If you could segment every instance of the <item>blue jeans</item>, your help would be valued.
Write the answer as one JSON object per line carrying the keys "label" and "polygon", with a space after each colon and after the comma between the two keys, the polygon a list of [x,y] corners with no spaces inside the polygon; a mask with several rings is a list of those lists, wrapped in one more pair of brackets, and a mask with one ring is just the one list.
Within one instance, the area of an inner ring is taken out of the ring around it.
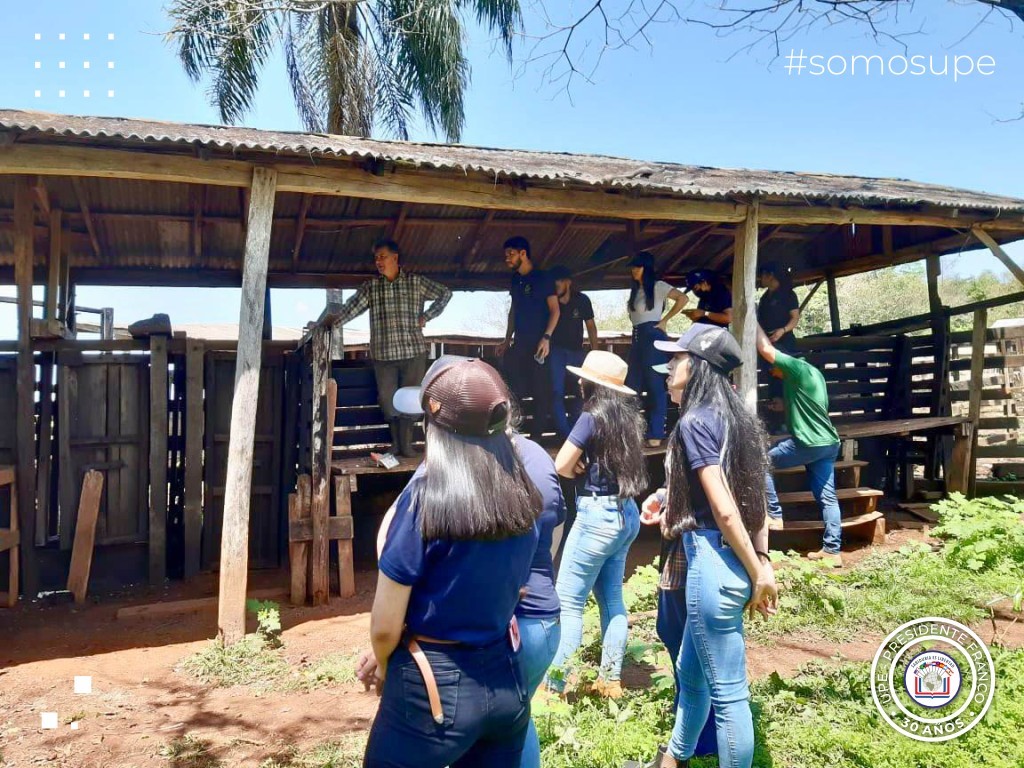
{"label": "blue jeans", "polygon": [[[679,684],[676,666],[686,625],[686,612],[685,589],[664,590],[659,588],[656,627],[658,637],[666,647],[671,660],[675,682],[675,696],[673,706],[673,712],[678,707],[679,695]],[[713,708],[701,732],[695,750],[695,756],[701,756],[717,754],[716,736],[714,722],[714,712]]]}
{"label": "blue jeans", "polygon": [[433,719],[423,678],[406,646],[400,645],[390,657],[379,707],[370,732],[363,763],[364,768],[473,768],[484,765],[505,768],[519,768],[530,717],[529,700],[522,663],[505,638],[484,648],[422,643],[436,681],[445,721],[439,725]]}
{"label": "blue jeans", "polygon": [[675,722],[667,751],[678,760],[688,759],[694,755],[698,740],[713,705],[714,709],[720,768],[751,768],[754,749],[754,736],[746,669],[743,612],[751,594],[751,583],[742,563],[717,530],[698,529],[682,535],[688,562],[686,585],[686,623],[676,669],[676,676],[680,687]]}
{"label": "blue jeans", "polygon": [[565,401],[566,385],[566,367],[570,365],[578,367],[582,365],[585,355],[583,349],[575,350],[558,347],[551,347],[547,362],[551,378],[552,404],[552,410],[556,431],[563,440],[567,437],[581,410],[582,400],[577,389],[577,396],[573,405],[573,411],[571,419],[567,417]]}
{"label": "blue jeans", "polygon": [[549,671],[547,683],[554,690],[565,690],[564,663],[579,647],[582,641],[584,607],[591,590],[599,606],[603,641],[600,676],[605,681],[619,681],[628,632],[628,619],[622,595],[622,586],[629,547],[638,535],[640,526],[638,506],[632,499],[619,500],[610,496],[579,495],[577,499],[577,515],[567,538],[555,587],[561,603],[562,636],[551,667],[560,673],[553,676]]}
{"label": "blue jeans", "polygon": [[[811,447],[799,445],[791,437],[772,447],[768,455],[774,468],[780,469],[805,465],[810,489],[820,507],[825,528],[823,536],[823,549],[830,553],[839,553],[841,546],[841,516],[835,488],[834,466],[839,450],[839,444]],[[781,520],[782,512],[771,471],[766,479],[768,515]]]}
{"label": "blue jeans", "polygon": [[628,362],[628,372],[625,384],[639,393],[646,392],[645,407],[648,419],[647,437],[651,439],[664,439],[666,432],[667,402],[667,385],[665,376],[654,371],[651,366],[667,363],[668,355],[655,349],[654,344],[655,340],[667,340],[667,334],[656,327],[655,321],[634,326]]}
{"label": "blue jeans", "polygon": [[[547,619],[517,617],[521,640],[520,659],[529,695],[531,699],[544,678],[559,645],[561,634],[559,617]],[[540,768],[540,749],[539,740],[535,725],[531,718],[520,764],[522,768]]]}

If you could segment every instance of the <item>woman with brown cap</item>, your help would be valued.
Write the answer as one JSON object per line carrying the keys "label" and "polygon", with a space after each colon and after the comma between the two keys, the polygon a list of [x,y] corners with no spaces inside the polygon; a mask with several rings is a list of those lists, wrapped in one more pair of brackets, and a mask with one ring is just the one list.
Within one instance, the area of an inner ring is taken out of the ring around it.
{"label": "woman with brown cap", "polygon": [[440,360],[426,374],[421,388],[404,389],[395,394],[395,409],[408,415],[425,415],[426,450],[424,463],[399,497],[380,553],[378,583],[371,616],[372,658],[365,658],[358,673],[365,682],[374,677],[383,696],[366,749],[363,765],[432,768],[485,765],[518,768],[530,718],[528,691],[518,655],[518,634],[513,617],[538,548],[539,520],[552,495],[543,478],[551,460],[537,444],[510,434],[511,398],[498,372],[480,360]]}
{"label": "woman with brown cap", "polygon": [[603,644],[597,691],[615,699],[621,695],[620,674],[628,631],[627,615],[622,596],[622,585],[628,551],[640,530],[639,511],[634,498],[646,490],[648,482],[643,446],[644,420],[633,390],[623,385],[627,375],[626,362],[608,351],[590,351],[580,367],[569,366],[567,370],[580,378],[584,403],[581,415],[555,459],[556,470],[564,477],[576,478],[578,464],[584,468],[578,482],[576,518],[567,537],[556,584],[561,607],[562,638],[548,674],[548,688],[557,692],[565,691],[565,662],[582,642],[583,611],[588,597],[593,591],[600,610]]}

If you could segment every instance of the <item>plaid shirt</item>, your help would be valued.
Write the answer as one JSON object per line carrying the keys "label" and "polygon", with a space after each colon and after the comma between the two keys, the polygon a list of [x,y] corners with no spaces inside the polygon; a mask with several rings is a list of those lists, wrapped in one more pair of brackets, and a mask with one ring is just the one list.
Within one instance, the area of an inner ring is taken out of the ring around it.
{"label": "plaid shirt", "polygon": [[[356,294],[341,307],[337,322],[343,325],[368,309],[370,313],[370,357],[378,361],[393,361],[410,359],[427,353],[428,347],[419,322],[421,317],[427,322],[439,316],[451,298],[452,293],[450,289],[428,278],[402,270],[394,281],[389,281],[382,275],[361,285]],[[424,310],[424,303],[432,300],[431,306]]]}
{"label": "plaid shirt", "polygon": [[663,538],[661,549],[661,576],[658,587],[663,590],[677,590],[685,587],[687,568],[687,562],[682,540],[682,536],[670,540]]}

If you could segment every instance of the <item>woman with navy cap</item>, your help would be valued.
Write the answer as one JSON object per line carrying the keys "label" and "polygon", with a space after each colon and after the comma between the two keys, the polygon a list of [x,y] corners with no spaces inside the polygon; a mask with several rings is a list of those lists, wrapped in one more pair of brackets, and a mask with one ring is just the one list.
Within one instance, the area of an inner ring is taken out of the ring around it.
{"label": "woman with navy cap", "polygon": [[684,579],[685,625],[676,663],[676,680],[679,688],[674,729],[660,768],[689,764],[713,704],[720,766],[724,768],[750,768],[753,759],[754,736],[746,669],[743,618],[745,609],[771,616],[777,604],[777,590],[767,551],[766,495],[763,477],[767,468],[766,437],[756,414],[748,410],[733,388],[728,374],[742,363],[739,345],[728,331],[706,324],[695,324],[675,342],[658,342],[658,349],[673,355],[667,368],[669,393],[679,405],[681,416],[670,440],[666,464],[667,486],[644,503],[643,522],[659,524],[669,546],[663,578]]}
{"label": "woman with navy cap", "polygon": [[425,415],[426,459],[398,499],[380,550],[378,583],[371,615],[372,656],[363,657],[358,674],[365,682],[376,681],[382,697],[367,746],[363,766],[405,766],[421,768],[496,766],[519,768],[530,718],[528,687],[518,650],[519,632],[513,616],[531,576],[546,507],[561,504],[550,458],[537,444],[513,436],[509,428],[511,405],[508,389],[495,369],[480,360],[441,360],[428,371],[421,388],[398,390],[395,408],[406,415]]}
{"label": "woman with navy cap", "polygon": [[[649,445],[656,446],[664,439],[667,410],[666,388],[664,378],[653,371],[652,366],[666,362],[667,357],[654,348],[655,341],[667,339],[667,325],[669,320],[683,310],[687,300],[685,294],[659,278],[655,270],[653,253],[644,251],[637,254],[630,263],[632,283],[627,308],[633,331],[628,363],[629,377],[625,383],[629,388],[646,394],[644,409],[647,416],[647,439]],[[666,313],[665,306],[670,299],[674,303]]]}

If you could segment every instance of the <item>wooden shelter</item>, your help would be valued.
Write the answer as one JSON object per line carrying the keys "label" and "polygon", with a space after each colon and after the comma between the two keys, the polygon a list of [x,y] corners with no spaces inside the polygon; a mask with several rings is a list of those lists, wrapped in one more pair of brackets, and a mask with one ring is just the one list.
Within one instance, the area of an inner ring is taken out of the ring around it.
{"label": "wooden shelter", "polygon": [[[500,245],[510,235],[527,235],[539,265],[567,264],[585,288],[623,287],[629,277],[619,262],[639,249],[651,250],[669,280],[695,267],[713,267],[732,274],[735,331],[750,364],[742,366],[739,387],[751,403],[756,397],[754,321],[756,263],[767,258],[791,270],[797,284],[829,284],[834,332],[842,330],[833,286],[836,277],[927,258],[934,305],[923,325],[932,328],[936,365],[948,359],[948,317],[937,295],[938,255],[986,247],[1024,281],[1000,245],[1024,238],[1024,200],[906,181],[817,174],[722,169],[594,156],[381,141],[348,137],[0,110],[0,279],[18,286],[18,339],[4,349],[17,355],[0,366],[15,386],[16,400],[0,403],[16,427],[1,461],[15,465],[24,581],[27,593],[37,589],[36,553],[54,541],[71,542],[77,473],[106,469],[105,498],[115,494],[136,519],[121,532],[100,521],[99,541],[144,544],[147,571],[154,581],[167,575],[168,520],[179,520],[186,575],[220,562],[221,630],[229,640],[241,633],[250,536],[250,507],[274,475],[297,465],[297,456],[272,449],[278,435],[294,433],[298,416],[275,409],[280,393],[268,395],[267,361],[287,369],[286,346],[262,340],[268,287],[347,287],[374,274],[369,244],[384,234],[402,242],[404,265],[460,289],[504,288],[509,280]],[[238,344],[206,345],[187,339],[86,343],[65,339],[76,285],[242,286]],[[322,338],[313,352],[312,478],[314,559],[324,559],[324,493],[331,475],[327,427],[330,355]],[[76,400],[91,373],[85,352],[134,352],[111,363],[98,387],[119,404],[112,434],[110,408],[98,432],[74,434],[90,404]],[[33,318],[31,287],[47,286],[42,318]],[[859,348],[890,361],[898,351],[862,341]],[[223,485],[201,470],[200,454],[219,464]],[[205,376],[207,407],[180,394],[191,385],[200,390]],[[203,499],[221,499],[217,516],[202,515]],[[56,479],[50,465],[56,428],[60,465]],[[870,373],[845,385],[852,390],[873,380]],[[273,486],[271,504],[284,505],[282,488]],[[212,392],[232,389],[233,396],[211,402]],[[64,515],[53,518],[50,497],[57,498]],[[883,410],[861,409],[869,421]],[[217,537],[217,552],[203,551]]]}

